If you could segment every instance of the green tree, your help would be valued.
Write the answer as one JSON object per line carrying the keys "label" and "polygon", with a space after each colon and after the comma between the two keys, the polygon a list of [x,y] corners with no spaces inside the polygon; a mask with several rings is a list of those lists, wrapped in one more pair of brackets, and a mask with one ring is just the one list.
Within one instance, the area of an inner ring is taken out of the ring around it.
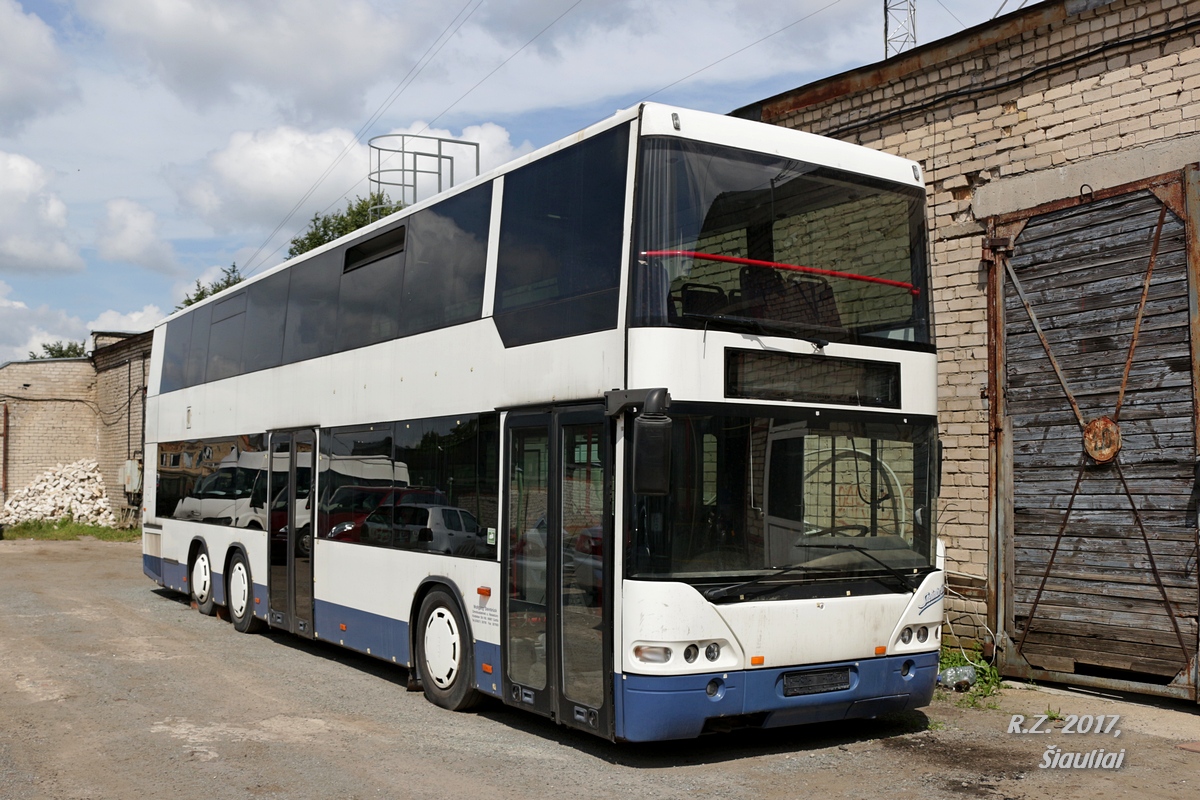
{"label": "green tree", "polygon": [[32,360],[43,359],[76,358],[86,356],[85,342],[81,341],[77,342],[73,341],[64,342],[60,339],[52,343],[43,343],[41,347],[43,352],[40,354],[30,351],[27,357]]}
{"label": "green tree", "polygon": [[202,300],[242,281],[243,277],[234,261],[229,268],[222,268],[222,275],[205,286],[198,278],[194,291],[186,295],[181,303],[174,310],[179,310]]}
{"label": "green tree", "polygon": [[328,214],[314,214],[306,230],[291,240],[287,258],[291,258],[323,245],[403,208],[402,203],[392,201],[385,192],[372,192],[366,197],[357,197],[352,201],[348,201],[345,211],[338,211]]}

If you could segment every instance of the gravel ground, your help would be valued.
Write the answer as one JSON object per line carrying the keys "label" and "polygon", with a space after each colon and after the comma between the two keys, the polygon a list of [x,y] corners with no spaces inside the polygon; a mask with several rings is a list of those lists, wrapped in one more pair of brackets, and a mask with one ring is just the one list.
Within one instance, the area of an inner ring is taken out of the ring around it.
{"label": "gravel ground", "polygon": [[[1136,797],[1193,799],[1200,795],[1200,754],[1177,746],[1200,741],[1200,717],[1194,704],[1135,702],[1055,689],[1008,689],[993,709],[960,708],[954,695],[939,699],[928,709],[896,718],[766,732],[750,731],[649,746],[609,744],[491,702],[466,715],[444,712],[405,690],[405,670],[331,647],[276,634],[238,635],[227,622],[197,614],[182,597],[163,592],[141,574],[139,543],[0,541],[0,798],[252,797],[257,798],[479,797],[666,798],[920,798],[1005,797],[1009,798]],[[1047,722],[1048,735],[1008,734],[1011,715],[1047,713],[1120,715],[1121,737],[1065,734],[1063,720]],[[1068,751],[1126,750],[1121,770],[1038,768],[1049,745]]]}

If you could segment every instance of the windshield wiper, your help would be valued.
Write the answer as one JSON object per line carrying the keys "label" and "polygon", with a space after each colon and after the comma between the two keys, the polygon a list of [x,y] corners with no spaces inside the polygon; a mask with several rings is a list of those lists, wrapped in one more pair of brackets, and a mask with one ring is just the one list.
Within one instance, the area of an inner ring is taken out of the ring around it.
{"label": "windshield wiper", "polygon": [[680,315],[685,319],[697,320],[707,322],[716,322],[750,328],[753,332],[763,334],[781,333],[798,338],[811,344],[819,349],[823,349],[829,344],[829,340],[805,335],[800,332],[812,327],[801,323],[791,323],[774,320],[763,320],[755,318],[721,314],[701,314],[693,312],[685,312]]}
{"label": "windshield wiper", "polygon": [[711,601],[716,601],[735,594],[744,594],[745,590],[756,587],[764,589],[769,588],[764,584],[769,580],[793,572],[820,573],[829,573],[834,571],[827,568],[815,567],[803,565],[792,565],[776,569],[774,572],[736,584],[725,587],[707,589],[702,593],[705,598]]}
{"label": "windshield wiper", "polygon": [[918,587],[911,584],[909,579],[914,576],[903,572],[875,556],[868,549],[852,544],[811,544],[806,543],[797,546],[816,549],[839,550],[850,550],[860,553],[881,566],[900,581],[903,586],[908,589],[910,593],[915,592]]}

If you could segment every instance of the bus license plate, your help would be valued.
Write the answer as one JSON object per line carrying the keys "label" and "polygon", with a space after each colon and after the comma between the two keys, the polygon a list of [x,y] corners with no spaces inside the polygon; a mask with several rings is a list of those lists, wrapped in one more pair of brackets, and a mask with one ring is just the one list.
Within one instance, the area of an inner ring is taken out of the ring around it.
{"label": "bus license plate", "polygon": [[849,667],[844,668],[788,673],[783,676],[783,692],[786,697],[806,695],[850,689],[850,672]]}

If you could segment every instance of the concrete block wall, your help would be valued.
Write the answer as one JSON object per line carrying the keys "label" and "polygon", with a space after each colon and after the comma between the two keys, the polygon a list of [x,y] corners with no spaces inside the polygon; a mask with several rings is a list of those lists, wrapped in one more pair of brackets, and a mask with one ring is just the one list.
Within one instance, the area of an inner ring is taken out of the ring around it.
{"label": "concrete block wall", "polygon": [[940,514],[952,589],[947,616],[960,636],[985,640],[996,619],[997,545],[990,477],[995,468],[989,435],[988,266],[981,258],[986,217],[1072,196],[1086,185],[1096,190],[1154,176],[1200,160],[1200,0],[1061,0],[1041,4],[878,64],[798,88],[734,113],[851,141],[916,160],[923,165],[928,192],[936,330],[939,346],[939,406],[946,461]]}

